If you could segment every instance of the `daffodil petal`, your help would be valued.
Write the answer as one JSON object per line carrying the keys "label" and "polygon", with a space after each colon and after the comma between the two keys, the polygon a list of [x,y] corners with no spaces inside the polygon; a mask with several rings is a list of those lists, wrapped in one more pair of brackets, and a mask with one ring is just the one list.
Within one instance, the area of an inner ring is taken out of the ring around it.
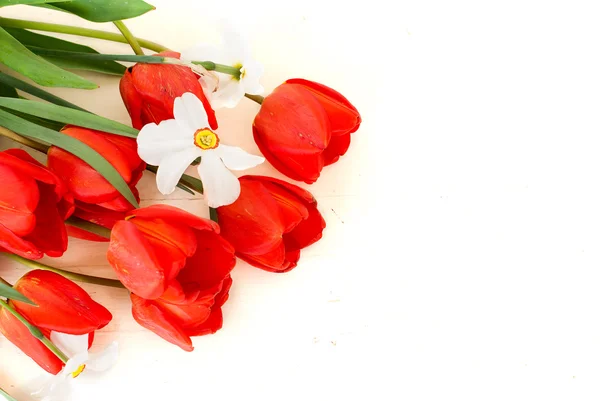
{"label": "daffodil petal", "polygon": [[245,92],[250,94],[259,95],[264,93],[264,88],[260,83],[260,79],[264,73],[264,69],[262,65],[253,59],[248,59],[244,62],[243,66],[245,70],[244,78],[242,80],[243,87]]}
{"label": "daffodil petal", "polygon": [[197,96],[190,92],[186,92],[182,96],[175,99],[174,102],[174,116],[176,121],[181,125],[185,126],[192,133],[199,129],[209,127],[209,124],[207,114],[202,103]]}
{"label": "daffodil petal", "polygon": [[195,146],[193,146],[175,153],[173,153],[164,158],[158,168],[156,176],[157,186],[159,190],[162,194],[167,195],[173,192],[179,180],[189,165],[198,157],[202,155],[202,151]]}
{"label": "daffodil petal", "polygon": [[87,352],[88,346],[88,342],[89,334],[79,335],[72,335],[53,331],[50,335],[50,339],[67,357],[72,358],[76,355],[81,354]]}
{"label": "daffodil petal", "polygon": [[222,57],[222,53],[219,49],[214,46],[202,44],[197,44],[192,47],[181,52],[181,59],[188,61],[211,61],[217,63],[221,63],[224,61]]}
{"label": "daffodil petal", "polygon": [[244,96],[244,88],[240,81],[234,79],[230,79],[222,82],[217,91],[213,93],[210,99],[211,105],[214,109],[224,108],[222,107],[231,108],[237,107],[236,106]]}
{"label": "daffodil petal", "polygon": [[89,359],[86,364],[86,368],[89,368],[91,371],[100,372],[106,371],[116,364],[118,357],[118,342],[113,342],[108,346],[104,350],[100,352],[95,354],[91,354]]}
{"label": "daffodil petal", "polygon": [[209,206],[215,208],[233,203],[239,197],[240,191],[240,184],[236,176],[234,175],[226,168],[218,154],[211,152],[204,152],[202,158],[200,165],[198,167],[198,171],[203,184],[205,198]]}
{"label": "daffodil petal", "polygon": [[223,47],[225,54],[227,54],[226,58],[233,60],[237,59],[239,62],[250,57],[250,47],[248,41],[239,32],[231,22],[227,20],[222,20],[221,27],[223,42]]}
{"label": "daffodil petal", "polygon": [[161,164],[162,160],[172,154],[193,146],[193,131],[181,126],[176,120],[163,120],[159,125],[152,123],[146,124],[139,133],[137,137],[138,151],[140,158],[150,165],[157,165]]}
{"label": "daffodil petal", "polygon": [[220,145],[217,149],[218,153],[226,167],[231,170],[245,170],[256,166],[266,161],[263,157],[250,154],[238,147],[224,145]]}

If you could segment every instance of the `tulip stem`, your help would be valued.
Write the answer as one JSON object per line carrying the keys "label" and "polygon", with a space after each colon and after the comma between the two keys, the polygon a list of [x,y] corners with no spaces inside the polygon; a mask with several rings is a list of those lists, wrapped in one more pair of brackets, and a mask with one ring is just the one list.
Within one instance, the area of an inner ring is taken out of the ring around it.
{"label": "tulip stem", "polygon": [[66,271],[40,263],[36,261],[30,260],[14,254],[9,253],[5,253],[6,256],[30,268],[50,271],[61,275],[69,279],[77,281],[100,285],[117,288],[125,288],[121,282],[117,280],[97,277]]}
{"label": "tulip stem", "polygon": [[17,401],[16,399],[9,395],[6,391],[1,388],[0,389],[0,395],[2,395],[6,400],[11,401]]}
{"label": "tulip stem", "polygon": [[24,325],[25,325],[33,336],[39,340],[51,351],[64,363],[68,362],[67,356],[54,344],[42,333],[40,329],[33,325],[28,321],[8,303],[4,300],[0,300],[0,307],[4,308],[9,312],[18,320]]}
{"label": "tulip stem", "polygon": [[47,155],[48,150],[51,146],[43,144],[20,135],[4,127],[0,127],[0,135],[10,139],[16,142],[24,145],[39,151]]}
{"label": "tulip stem", "polygon": [[64,222],[67,224],[79,228],[91,233],[95,234],[104,238],[110,239],[111,234],[111,230],[105,227],[99,225],[74,216],[72,216]]}
{"label": "tulip stem", "polygon": [[245,97],[246,97],[254,101],[259,104],[262,104],[264,100],[264,97],[260,95],[255,95],[247,94],[246,92]]}
{"label": "tulip stem", "polygon": [[136,55],[145,55],[137,40],[123,22],[124,21],[113,21],[114,25],[118,28],[129,44]]}
{"label": "tulip stem", "polygon": [[218,217],[217,210],[216,208],[209,207],[210,220],[215,221],[213,222],[218,223],[219,221]]}
{"label": "tulip stem", "polygon": [[[4,18],[0,18],[0,26],[11,28],[20,28],[41,31],[61,33],[65,34],[88,37],[105,40],[123,43],[129,43],[123,35],[115,33],[66,25],[24,20]],[[134,39],[138,42],[141,47],[157,52],[161,52],[169,49],[157,43],[135,37]]]}

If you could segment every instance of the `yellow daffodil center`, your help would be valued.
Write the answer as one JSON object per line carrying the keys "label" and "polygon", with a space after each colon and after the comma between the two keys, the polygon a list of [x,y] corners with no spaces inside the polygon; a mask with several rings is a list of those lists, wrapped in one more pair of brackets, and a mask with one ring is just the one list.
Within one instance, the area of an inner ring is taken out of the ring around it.
{"label": "yellow daffodil center", "polygon": [[234,68],[239,70],[240,72],[238,77],[238,75],[234,75],[233,78],[239,81],[239,80],[244,79],[246,74],[246,70],[241,63],[238,63],[233,66]]}
{"label": "yellow daffodil center", "polygon": [[194,135],[194,141],[195,145],[204,150],[213,149],[219,146],[219,137],[213,131],[208,128],[203,128],[196,131]]}
{"label": "yellow daffodil center", "polygon": [[85,370],[86,366],[87,365],[83,364],[79,366],[78,369],[73,372],[72,375],[73,378],[76,378]]}

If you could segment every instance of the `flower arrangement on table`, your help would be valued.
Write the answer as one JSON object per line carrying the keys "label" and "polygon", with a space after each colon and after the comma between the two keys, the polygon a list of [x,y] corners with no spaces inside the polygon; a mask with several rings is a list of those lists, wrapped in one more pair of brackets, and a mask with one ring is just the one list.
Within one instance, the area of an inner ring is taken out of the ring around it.
{"label": "flower arrangement on table", "polygon": [[[95,334],[110,322],[113,315],[71,280],[123,288],[130,291],[133,317],[139,324],[186,351],[193,351],[191,337],[215,333],[223,326],[222,306],[227,300],[232,281],[230,274],[238,257],[256,267],[273,272],[286,272],[297,266],[302,249],[319,240],[326,225],[311,194],[297,185],[267,176],[236,175],[231,171],[244,171],[266,161],[292,180],[315,183],[325,166],[335,163],[349,148],[352,133],[358,129],[362,120],[356,108],[341,94],[324,85],[303,79],[289,79],[264,98],[260,79],[264,69],[252,57],[248,44],[231,26],[224,26],[222,49],[201,45],[179,52],[133,36],[121,20],[144,14],[154,8],[143,1],[72,0],[67,2],[0,0],[0,6],[24,4],[66,11],[95,22],[113,21],[122,34],[48,23],[0,18],[0,62],[16,74],[0,73],[0,135],[48,156],[45,166],[21,148],[0,151],[0,252],[32,269],[13,285],[0,278],[0,332],[53,376],[36,395],[45,400],[67,400],[71,383],[81,374],[109,369],[117,360],[117,343],[97,353],[88,352]],[[22,74],[41,86],[93,89],[97,86],[71,70],[88,70],[120,77],[120,94],[132,120],[132,128],[92,113],[20,79]],[[69,236],[91,241],[108,241],[107,258],[119,281],[68,272],[37,262],[42,256],[59,257],[67,250]],[[261,106],[252,124],[254,139],[263,156],[251,154],[221,141],[214,109],[231,108],[250,99]],[[203,196],[210,210],[210,221],[166,204],[139,208],[139,196],[136,186],[145,170],[155,174],[158,190],[165,195],[178,189]],[[98,38],[130,44],[135,54],[101,54],[92,48],[39,33],[44,31]],[[183,174],[190,165],[196,165],[199,178]],[[0,395],[13,400],[2,388]],[[157,54],[144,55],[144,48]]]}

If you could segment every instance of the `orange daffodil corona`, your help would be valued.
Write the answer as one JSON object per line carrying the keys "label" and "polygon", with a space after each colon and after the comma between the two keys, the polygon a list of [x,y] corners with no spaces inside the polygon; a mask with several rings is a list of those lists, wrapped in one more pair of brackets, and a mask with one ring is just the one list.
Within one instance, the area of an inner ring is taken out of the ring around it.
{"label": "orange daffodil corona", "polygon": [[210,128],[207,114],[201,102],[193,93],[188,92],[175,99],[173,113],[175,118],[163,121],[158,124],[150,123],[142,128],[137,138],[138,152],[142,160],[149,164],[159,166],[156,178],[159,191],[164,194],[172,193],[187,167],[197,158],[201,157],[198,172],[203,183],[205,198],[209,206],[215,208],[233,203],[240,195],[240,184],[237,178],[230,170],[246,170],[265,162],[263,157],[252,155],[237,147],[226,145],[221,142],[216,131]]}

